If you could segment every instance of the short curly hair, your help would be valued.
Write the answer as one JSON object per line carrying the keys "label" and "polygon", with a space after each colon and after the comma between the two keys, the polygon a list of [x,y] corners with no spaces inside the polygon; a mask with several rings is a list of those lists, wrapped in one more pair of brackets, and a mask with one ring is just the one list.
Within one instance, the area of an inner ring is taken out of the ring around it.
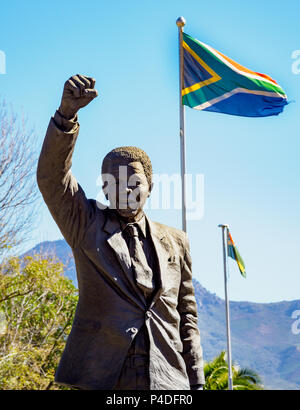
{"label": "short curly hair", "polygon": [[134,146],[121,146],[123,147],[118,147],[110,151],[103,159],[101,171],[103,175],[109,171],[109,164],[114,160],[120,160],[120,162],[139,162],[142,164],[147,181],[150,187],[152,180],[152,164],[150,159],[146,152],[139,148]]}

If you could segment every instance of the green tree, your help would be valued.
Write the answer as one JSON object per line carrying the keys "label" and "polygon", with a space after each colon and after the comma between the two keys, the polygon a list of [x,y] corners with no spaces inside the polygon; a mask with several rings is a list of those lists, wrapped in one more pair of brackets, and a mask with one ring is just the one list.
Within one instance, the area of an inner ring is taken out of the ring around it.
{"label": "green tree", "polygon": [[[210,362],[205,363],[204,370],[205,378],[206,382],[204,388],[206,390],[228,390],[228,365],[226,361],[226,355],[225,351],[222,351],[219,356],[218,356]],[[237,365],[233,364],[232,368],[233,382],[233,390],[262,390],[263,388],[262,382],[258,374],[254,371],[248,368],[241,368]]]}
{"label": "green tree", "polygon": [[11,258],[0,266],[0,390],[19,389],[27,390],[62,389],[53,382],[56,368],[65,345],[66,339],[70,331],[78,296],[77,290],[71,281],[63,275],[63,264],[37,256],[21,258]]}

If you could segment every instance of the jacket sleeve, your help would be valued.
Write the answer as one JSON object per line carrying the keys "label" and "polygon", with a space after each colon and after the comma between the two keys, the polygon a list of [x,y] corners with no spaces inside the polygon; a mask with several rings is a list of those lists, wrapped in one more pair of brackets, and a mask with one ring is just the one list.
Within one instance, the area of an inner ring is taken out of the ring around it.
{"label": "jacket sleeve", "polygon": [[66,240],[72,248],[78,246],[94,214],[94,207],[87,199],[82,189],[71,172],[72,156],[79,131],[79,125],[76,117],[72,120],[67,120],[61,117],[57,111],[55,115],[50,121],[40,155],[37,170],[37,180],[39,188],[48,207],[54,219]]}
{"label": "jacket sleeve", "polygon": [[189,242],[185,233],[185,246],[181,277],[181,283],[177,308],[181,317],[180,326],[180,334],[183,345],[183,350],[182,355],[184,359],[190,383],[190,385],[204,385],[205,381],[203,369],[203,357],[199,330],[198,325],[197,306],[195,296],[194,287],[192,282],[191,261]]}

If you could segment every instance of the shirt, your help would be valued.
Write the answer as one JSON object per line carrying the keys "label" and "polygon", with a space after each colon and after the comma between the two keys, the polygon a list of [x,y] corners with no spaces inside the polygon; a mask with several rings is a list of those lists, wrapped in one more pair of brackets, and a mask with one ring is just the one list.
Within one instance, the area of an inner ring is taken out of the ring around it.
{"label": "shirt", "polygon": [[[138,226],[139,238],[143,248],[146,258],[148,264],[152,271],[152,278],[153,288],[151,294],[144,294],[148,305],[150,304],[153,294],[156,288],[158,278],[157,275],[158,264],[156,260],[156,256],[153,244],[152,243],[144,214],[139,220],[134,222]],[[147,330],[145,325],[143,325],[133,340],[127,355],[149,355],[149,339]],[[126,230],[128,224],[123,220],[119,218],[120,224],[123,234],[125,240],[128,245],[129,236]]]}

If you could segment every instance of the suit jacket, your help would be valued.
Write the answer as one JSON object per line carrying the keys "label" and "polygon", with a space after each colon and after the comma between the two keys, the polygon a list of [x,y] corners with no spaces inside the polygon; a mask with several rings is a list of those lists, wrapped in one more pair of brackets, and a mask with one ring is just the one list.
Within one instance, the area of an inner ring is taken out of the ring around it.
{"label": "suit jacket", "polygon": [[82,189],[71,172],[71,159],[80,125],[75,121],[68,133],[60,129],[52,117],[49,125],[39,160],[37,174],[38,186],[53,217],[73,252],[78,277],[79,299],[72,328],[56,374],[55,382],[86,389],[113,389],[118,380],[124,360],[134,337],[143,324],[146,324],[150,342],[150,390],[189,389],[191,384],[204,384],[202,351],[197,323],[197,309],[192,282],[191,261],[187,236],[182,231],[151,221],[147,219],[159,266],[159,285],[149,306],[133,277],[129,252],[121,231],[119,222],[111,209],[100,207],[96,201],[87,199]]}

